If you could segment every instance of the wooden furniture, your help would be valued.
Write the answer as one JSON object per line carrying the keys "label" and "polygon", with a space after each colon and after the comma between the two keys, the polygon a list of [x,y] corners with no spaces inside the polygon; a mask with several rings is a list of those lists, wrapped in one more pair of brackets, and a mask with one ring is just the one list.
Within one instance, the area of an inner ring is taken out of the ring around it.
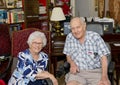
{"label": "wooden furniture", "polygon": [[29,28],[31,27],[38,28],[44,30],[49,30],[49,14],[48,7],[51,0],[12,0],[12,5],[11,3],[10,5],[11,0],[9,3],[8,1],[10,0],[2,0],[5,2],[3,3],[7,5],[0,7],[0,15],[1,13],[0,20],[0,24],[9,24],[10,32],[15,31],[21,30],[25,28]]}
{"label": "wooden furniture", "polygon": [[38,28],[44,30],[49,30],[49,15],[48,8],[49,0],[23,0],[24,2],[24,9],[25,17],[24,15],[25,21],[25,28],[32,28],[30,27]]}
{"label": "wooden furniture", "polygon": [[[112,59],[115,63],[116,77],[116,85],[119,85],[120,73],[120,46],[119,43],[120,45],[120,34],[105,34],[103,37],[103,38],[106,42],[110,43],[112,56]],[[116,45],[114,44],[118,44]],[[119,45],[118,47],[117,45],[118,45]]]}
{"label": "wooden furniture", "polygon": [[17,1],[19,0],[11,0],[13,1],[5,0],[1,0],[4,1],[5,6],[4,7],[0,7],[0,24],[8,24],[9,26],[9,28],[10,32],[22,29],[23,28],[24,20],[24,13],[23,9],[22,0]]}
{"label": "wooden furniture", "polygon": [[53,64],[54,74],[56,77],[57,63],[59,60],[64,60],[66,58],[64,54],[63,55],[63,50],[66,36],[57,36],[59,37],[56,36],[52,38],[52,48],[51,61]]}

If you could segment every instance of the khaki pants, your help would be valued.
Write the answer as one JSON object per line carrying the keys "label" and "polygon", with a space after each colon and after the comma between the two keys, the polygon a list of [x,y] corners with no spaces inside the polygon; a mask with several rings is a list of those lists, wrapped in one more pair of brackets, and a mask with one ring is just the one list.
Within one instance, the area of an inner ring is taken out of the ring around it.
{"label": "khaki pants", "polygon": [[66,74],[65,79],[66,83],[70,81],[74,80],[78,82],[83,85],[98,85],[96,84],[100,81],[101,77],[101,69],[96,69],[92,70],[80,70],[80,72],[76,74],[72,74],[70,73]]}

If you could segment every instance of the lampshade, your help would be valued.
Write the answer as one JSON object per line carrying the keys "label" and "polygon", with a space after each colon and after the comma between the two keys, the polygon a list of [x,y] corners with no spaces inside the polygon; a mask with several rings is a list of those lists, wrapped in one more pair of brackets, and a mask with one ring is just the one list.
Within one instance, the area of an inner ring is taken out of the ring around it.
{"label": "lampshade", "polygon": [[52,13],[50,19],[52,21],[61,21],[66,19],[65,16],[61,7],[55,7],[54,9],[53,7]]}

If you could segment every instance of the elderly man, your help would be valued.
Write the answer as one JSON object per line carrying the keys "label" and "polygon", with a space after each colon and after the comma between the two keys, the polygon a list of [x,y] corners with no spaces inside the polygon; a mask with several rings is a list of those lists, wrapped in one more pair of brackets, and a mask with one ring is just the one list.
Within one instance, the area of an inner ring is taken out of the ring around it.
{"label": "elderly man", "polygon": [[78,17],[76,17],[72,19],[70,23],[71,29],[71,33],[70,33],[67,35],[65,44],[63,53],[66,54],[67,58],[67,60],[70,64],[70,71],[67,75],[66,73],[66,78],[65,80],[67,85],[110,85],[110,82],[108,78],[107,71],[108,66],[107,57],[110,53],[110,52],[105,43],[99,34],[95,32],[90,31],[86,31],[86,24],[83,20]]}

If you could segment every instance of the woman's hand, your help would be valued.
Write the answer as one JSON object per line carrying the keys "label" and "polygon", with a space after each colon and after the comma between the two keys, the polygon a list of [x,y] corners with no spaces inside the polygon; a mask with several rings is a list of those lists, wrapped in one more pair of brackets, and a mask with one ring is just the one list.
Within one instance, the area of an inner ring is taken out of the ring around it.
{"label": "woman's hand", "polygon": [[56,78],[51,74],[49,77],[52,81],[54,85],[58,85],[58,82]]}
{"label": "woman's hand", "polygon": [[57,80],[54,76],[54,75],[51,74],[47,71],[43,71],[39,73],[39,71],[37,75],[36,74],[36,79],[41,79],[50,78],[52,81],[54,85],[58,85],[58,81]]}

